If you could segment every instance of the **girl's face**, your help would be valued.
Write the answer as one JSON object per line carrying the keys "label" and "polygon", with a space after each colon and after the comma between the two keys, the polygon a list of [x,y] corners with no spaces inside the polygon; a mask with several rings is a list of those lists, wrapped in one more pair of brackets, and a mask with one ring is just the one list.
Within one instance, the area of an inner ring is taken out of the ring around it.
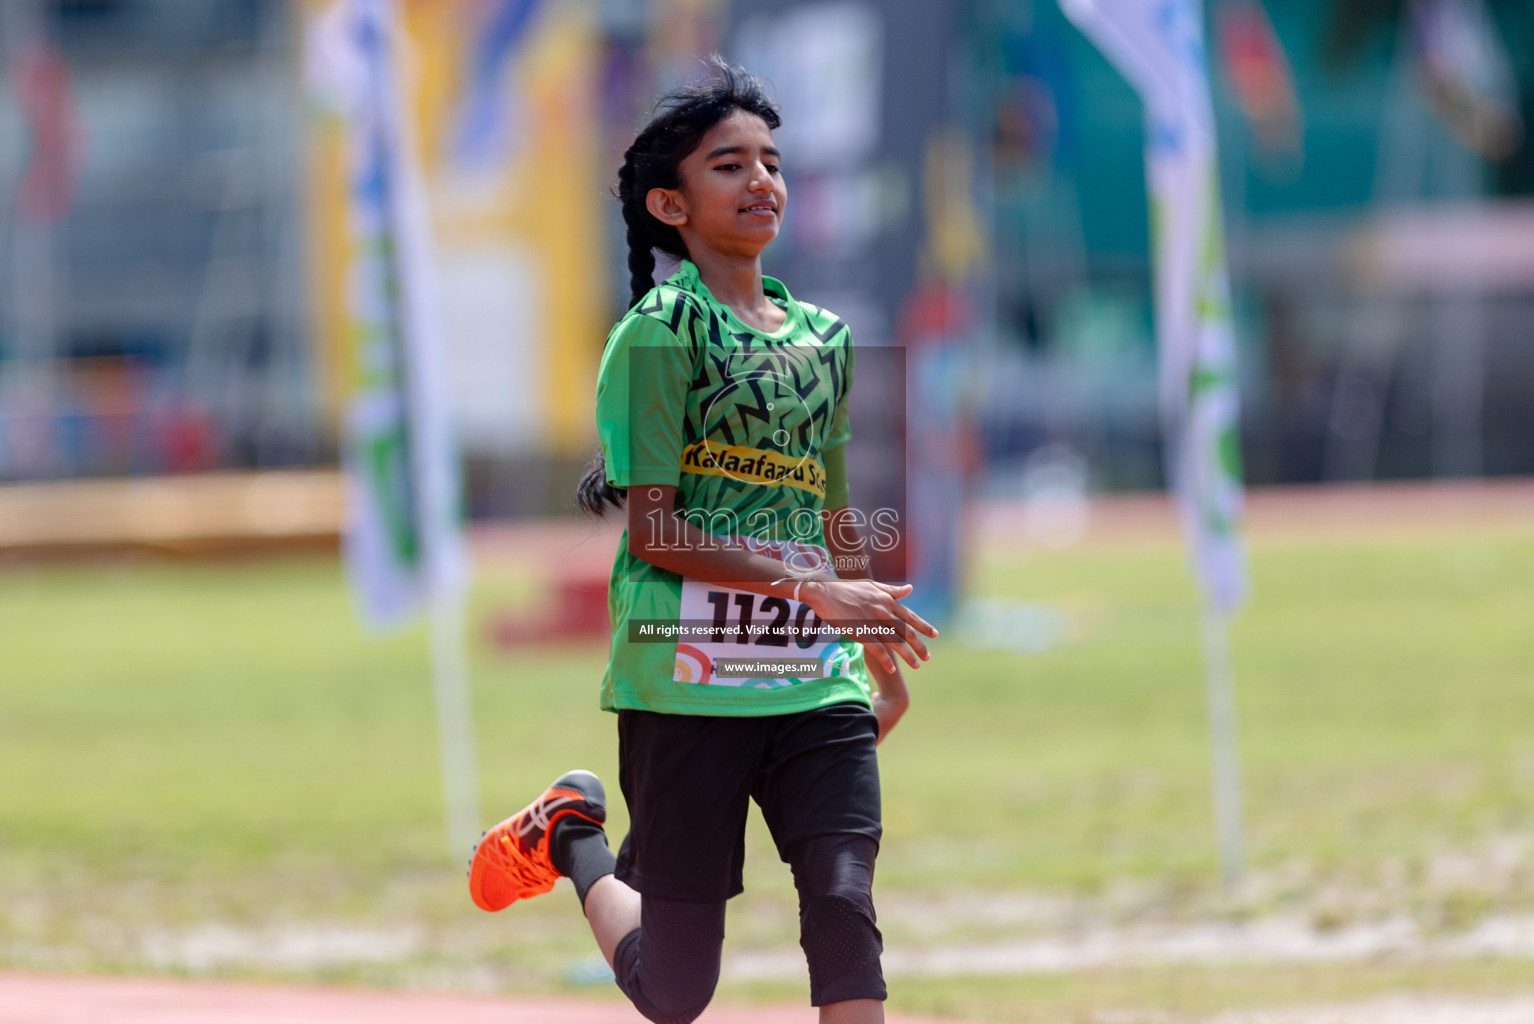
{"label": "girl's face", "polygon": [[656,218],[677,228],[690,253],[697,253],[701,247],[723,255],[755,258],[778,234],[788,194],[779,164],[779,154],[766,123],[755,115],[736,109],[711,128],[679,167],[680,188],[650,190],[646,206]]}

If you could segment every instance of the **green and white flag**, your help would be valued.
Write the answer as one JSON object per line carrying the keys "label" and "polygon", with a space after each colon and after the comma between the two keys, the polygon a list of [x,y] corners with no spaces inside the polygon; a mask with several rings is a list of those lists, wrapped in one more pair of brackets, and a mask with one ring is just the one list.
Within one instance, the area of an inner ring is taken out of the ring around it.
{"label": "green and white flag", "polygon": [[460,471],[447,410],[442,342],[437,326],[429,228],[420,171],[417,167],[399,74],[402,26],[397,0],[339,0],[318,19],[309,41],[310,82],[321,100],[342,117],[346,136],[350,276],[346,305],[356,380],[347,413],[344,460],[348,476],[349,519],[345,547],[348,571],[363,617],[377,626],[396,626],[423,605],[465,585],[468,565],[460,521]]}
{"label": "green and white flag", "polygon": [[1206,600],[1219,611],[1231,612],[1243,601],[1249,584],[1241,531],[1243,500],[1238,428],[1239,404],[1229,286],[1224,255],[1213,115],[1200,0],[1059,0],[1064,13],[1087,35],[1139,92],[1146,109],[1146,164],[1155,253],[1156,330],[1160,355],[1160,388],[1167,447],[1167,467]]}

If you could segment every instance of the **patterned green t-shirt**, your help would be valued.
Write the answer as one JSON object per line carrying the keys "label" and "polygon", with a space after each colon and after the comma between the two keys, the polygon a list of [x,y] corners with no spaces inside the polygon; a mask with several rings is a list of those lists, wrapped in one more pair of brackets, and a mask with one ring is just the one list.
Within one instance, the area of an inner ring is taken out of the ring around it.
{"label": "patterned green t-shirt", "polygon": [[[825,310],[793,299],[779,281],[764,277],[765,292],[787,313],[781,329],[767,334],[743,323],[708,292],[692,262],[684,261],[677,272],[647,295],[612,329],[597,378],[597,423],[610,484],[623,488],[662,484],[677,487],[675,510],[715,537],[785,561],[785,578],[828,565],[820,511],[848,504],[841,448],[850,435],[846,409],[854,358],[846,324]],[[793,713],[844,701],[869,701],[870,686],[861,646],[829,630],[808,606],[680,576],[629,554],[626,530],[615,559],[608,592],[613,638],[601,699],[603,709],[635,708],[667,713],[750,716]]]}

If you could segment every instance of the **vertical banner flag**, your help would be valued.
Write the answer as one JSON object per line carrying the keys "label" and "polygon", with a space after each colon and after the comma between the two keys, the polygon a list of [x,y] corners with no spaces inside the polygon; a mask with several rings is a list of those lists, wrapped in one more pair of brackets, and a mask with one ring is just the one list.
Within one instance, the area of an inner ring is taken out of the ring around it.
{"label": "vertical banner flag", "polygon": [[478,167],[496,166],[505,158],[516,126],[513,119],[513,105],[508,101],[506,81],[535,22],[542,0],[497,0],[485,10],[472,50],[466,77],[465,96],[454,131],[453,157],[461,162]]}
{"label": "vertical banner flag", "polygon": [[402,29],[396,0],[339,0],[321,16],[310,39],[310,78],[321,99],[343,116],[347,140],[347,190],[350,242],[347,311],[356,378],[346,422],[345,460],[349,484],[350,516],[346,538],[347,568],[364,618],[378,626],[396,625],[431,599],[456,593],[467,580],[467,559],[459,522],[460,475],[443,394],[445,382],[437,327],[427,212],[398,71]]}
{"label": "vertical banner flag", "polygon": [[1241,604],[1247,591],[1246,559],[1240,536],[1243,502],[1238,433],[1238,391],[1229,286],[1224,260],[1213,113],[1199,0],[1059,0],[1063,11],[1103,52],[1141,95],[1146,111],[1146,161],[1155,254],[1156,330],[1160,355],[1160,386],[1169,475],[1207,604],[1225,615]]}

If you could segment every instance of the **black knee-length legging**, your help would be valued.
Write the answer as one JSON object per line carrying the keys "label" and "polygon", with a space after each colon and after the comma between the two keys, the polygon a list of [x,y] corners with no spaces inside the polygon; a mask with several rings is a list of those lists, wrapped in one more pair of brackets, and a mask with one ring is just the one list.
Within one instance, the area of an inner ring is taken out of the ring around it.
{"label": "black knee-length legging", "polygon": [[[877,843],[866,835],[836,834],[798,840],[785,850],[799,897],[801,941],[809,966],[812,1005],[821,1006],[853,999],[884,999],[886,994],[880,963],[883,941],[876,925],[871,890]],[[645,1017],[656,1024],[690,1024],[704,1011],[712,997],[719,975],[725,916],[725,900],[697,902],[643,896],[640,927],[625,936],[616,949],[614,963],[617,984]]]}

